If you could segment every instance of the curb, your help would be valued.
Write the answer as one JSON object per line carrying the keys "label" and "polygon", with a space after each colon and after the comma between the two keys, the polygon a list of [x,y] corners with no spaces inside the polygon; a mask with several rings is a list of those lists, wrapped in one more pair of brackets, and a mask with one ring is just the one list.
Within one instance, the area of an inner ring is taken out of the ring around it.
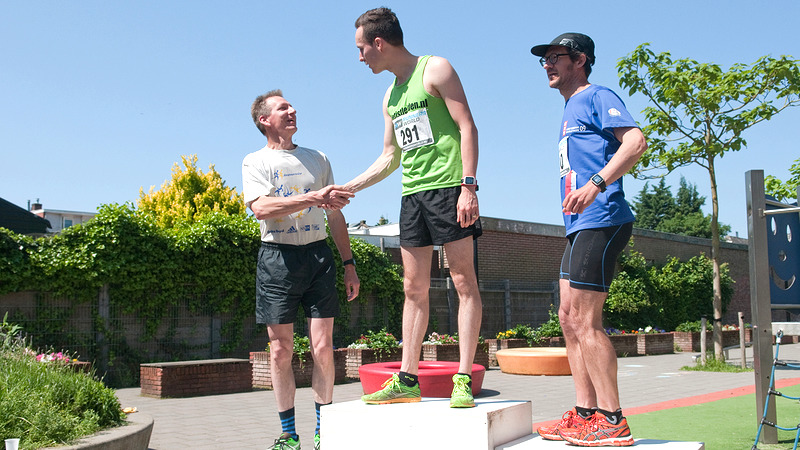
{"label": "curb", "polygon": [[127,416],[127,424],[119,427],[107,429],[77,441],[77,444],[70,446],[48,447],[46,449],[71,450],[148,450],[150,439],[154,423],[153,417],[149,415],[138,412]]}

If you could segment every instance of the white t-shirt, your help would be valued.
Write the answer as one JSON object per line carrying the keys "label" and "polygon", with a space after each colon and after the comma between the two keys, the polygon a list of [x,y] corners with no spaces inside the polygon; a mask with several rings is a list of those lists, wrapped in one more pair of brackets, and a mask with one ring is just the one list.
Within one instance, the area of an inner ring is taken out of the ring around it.
{"label": "white t-shirt", "polygon": [[[331,167],[327,158],[322,152],[298,146],[293,150],[278,150],[265,147],[258,151],[248,154],[242,162],[243,190],[244,199],[247,206],[261,196],[287,197],[317,190],[334,183]],[[284,217],[263,220],[259,220],[262,241],[282,244],[303,245],[327,238],[324,219],[324,209],[316,207],[311,207]]]}

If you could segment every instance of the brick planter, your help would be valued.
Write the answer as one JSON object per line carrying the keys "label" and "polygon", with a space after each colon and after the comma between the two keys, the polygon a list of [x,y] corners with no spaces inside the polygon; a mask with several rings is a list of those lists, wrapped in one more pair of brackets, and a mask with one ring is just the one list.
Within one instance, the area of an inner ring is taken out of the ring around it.
{"label": "brick planter", "polygon": [[642,355],[669,354],[674,353],[674,335],[671,333],[644,333],[642,334],[637,334],[637,351],[638,355]]}
{"label": "brick planter", "polygon": [[[701,347],[700,332],[684,332],[674,331],[674,345],[679,352],[699,352]],[[739,330],[728,330],[722,332],[723,347],[735,346],[739,344]],[[708,329],[706,335],[706,346],[708,350],[713,349],[713,331]],[[745,342],[751,342],[751,335],[752,329],[747,328],[745,331]]]}
{"label": "brick planter", "polygon": [[395,348],[397,349],[379,351],[374,349],[360,349],[346,348],[346,378],[360,381],[359,372],[360,365],[381,362],[398,361],[402,359],[402,348]]}
{"label": "brick planter", "polygon": [[[459,347],[458,344],[422,344],[422,361],[460,361]],[[482,366],[487,370],[489,366],[488,344],[478,344],[473,362]]]}
{"label": "brick planter", "polygon": [[228,358],[224,359],[154,363],[140,364],[140,375],[141,395],[160,398],[167,397],[175,398],[208,395],[214,395],[251,391],[252,367],[248,360]]}
{"label": "brick planter", "polygon": [[634,356],[638,355],[638,335],[634,334],[624,334],[620,335],[610,335],[608,336],[613,346],[618,357],[630,356]]}
{"label": "brick planter", "polygon": [[[252,365],[252,387],[255,389],[272,389],[271,368],[269,355],[268,351],[250,353],[250,361]],[[310,352],[306,352],[303,358],[303,363],[295,354],[292,360],[292,366],[295,377],[295,382],[297,387],[302,387],[311,386],[311,380],[314,366],[313,359]],[[346,381],[345,371],[346,367],[346,349],[334,349],[335,383],[341,383]]]}
{"label": "brick planter", "polygon": [[496,355],[496,351],[511,348],[521,348],[528,347],[527,339],[486,339],[488,354],[488,365],[494,367],[498,366]]}

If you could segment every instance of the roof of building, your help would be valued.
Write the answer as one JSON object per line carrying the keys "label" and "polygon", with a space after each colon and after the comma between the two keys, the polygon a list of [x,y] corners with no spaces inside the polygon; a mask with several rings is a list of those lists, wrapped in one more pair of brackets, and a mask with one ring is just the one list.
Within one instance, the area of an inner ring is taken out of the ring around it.
{"label": "roof of building", "polygon": [[45,234],[51,226],[49,221],[30,212],[25,209],[11,203],[4,199],[0,198],[0,226],[11,230],[20,234]]}

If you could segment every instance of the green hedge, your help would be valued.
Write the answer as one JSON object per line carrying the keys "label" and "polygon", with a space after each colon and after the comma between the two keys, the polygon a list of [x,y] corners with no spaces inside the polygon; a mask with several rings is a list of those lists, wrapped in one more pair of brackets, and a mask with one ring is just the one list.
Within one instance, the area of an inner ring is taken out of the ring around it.
{"label": "green hedge", "polygon": [[[85,223],[68,228],[56,236],[33,239],[0,227],[0,294],[29,290],[52,293],[78,303],[96,300],[102,285],[110,286],[110,303],[128,313],[148,318],[148,337],[153,335],[169,307],[186,298],[203,304],[190,304],[189,309],[202,306],[205,312],[234,314],[234,319],[223,332],[236,335],[245,318],[253,317],[255,309],[255,274],[260,235],[258,221],[245,214],[228,215],[216,212],[207,213],[192,224],[174,228],[160,228],[152,215],[141,214],[130,204],[109,204],[100,207],[97,216]],[[400,332],[403,291],[401,269],[375,246],[353,238],[351,243],[361,284],[361,294],[355,304],[347,304],[344,292],[341,261],[336,257],[339,279],[337,287],[342,304],[342,317],[337,319],[337,327],[345,334],[338,345],[347,345],[352,334],[356,336],[374,324],[360,324],[357,330],[349,326],[350,307],[364,308],[367,297],[376,298],[378,313],[388,321],[387,327],[394,332]],[[303,330],[305,325],[301,318],[298,322]],[[335,249],[332,239],[328,237],[330,246]]]}
{"label": "green hedge", "polygon": [[[620,329],[634,329],[650,326],[674,331],[678,325],[684,322],[696,320],[702,316],[713,316],[713,268],[711,259],[704,255],[695,256],[687,261],[681,261],[673,257],[664,264],[659,266],[647,263],[642,255],[634,251],[620,256],[621,270],[610,286],[608,299],[604,307],[605,319],[607,326]],[[733,283],[727,263],[720,266],[721,276],[723,311],[728,307],[733,295]]]}

